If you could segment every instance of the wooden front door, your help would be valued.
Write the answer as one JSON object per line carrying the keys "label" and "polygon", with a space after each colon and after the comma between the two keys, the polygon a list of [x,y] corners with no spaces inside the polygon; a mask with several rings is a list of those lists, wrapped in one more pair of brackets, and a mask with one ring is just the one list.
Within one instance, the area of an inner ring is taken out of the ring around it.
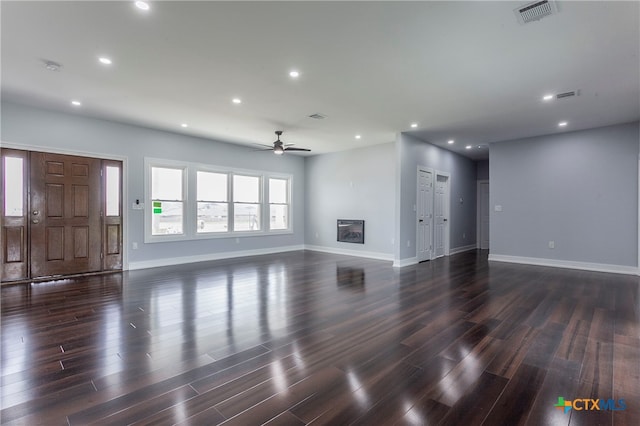
{"label": "wooden front door", "polygon": [[100,159],[46,153],[32,152],[30,164],[30,204],[29,219],[31,223],[31,276],[36,277],[101,271],[101,163]]}
{"label": "wooden front door", "polygon": [[122,162],[75,156],[7,149],[3,148],[0,169],[3,190],[0,199],[2,206],[1,227],[2,233],[0,278],[3,282],[53,276],[77,274],[122,269],[122,242],[123,238],[122,207]]}

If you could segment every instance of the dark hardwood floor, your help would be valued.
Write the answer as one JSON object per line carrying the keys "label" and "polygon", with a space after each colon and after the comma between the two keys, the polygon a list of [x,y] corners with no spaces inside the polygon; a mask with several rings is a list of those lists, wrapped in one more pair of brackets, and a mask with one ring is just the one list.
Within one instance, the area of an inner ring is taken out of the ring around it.
{"label": "dark hardwood floor", "polygon": [[[427,424],[460,425],[638,425],[640,421],[640,292],[638,277],[486,262],[487,252],[470,252],[396,270],[387,262],[303,251],[41,283],[4,286],[1,290],[2,424],[49,425],[115,424],[252,425],[356,424],[360,425]],[[554,406],[560,396],[567,400],[592,399],[624,401],[626,410],[581,410],[582,401],[566,413]]]}

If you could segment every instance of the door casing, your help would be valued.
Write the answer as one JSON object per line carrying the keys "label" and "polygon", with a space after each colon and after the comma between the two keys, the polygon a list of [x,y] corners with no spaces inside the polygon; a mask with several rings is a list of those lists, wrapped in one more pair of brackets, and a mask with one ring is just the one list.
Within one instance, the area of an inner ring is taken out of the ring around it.
{"label": "door casing", "polygon": [[[120,215],[115,222],[119,229],[114,233],[114,220],[110,222],[101,217],[102,225],[100,231],[102,240],[100,250],[103,254],[104,260],[101,264],[100,270],[106,271],[111,270],[128,270],[128,251],[125,243],[128,239],[128,229],[126,225],[128,217],[128,211],[124,201],[128,199],[127,190],[127,167],[128,161],[126,157],[121,157],[105,154],[70,151],[37,146],[15,144],[3,142],[3,153],[13,150],[24,152],[26,164],[25,171],[25,186],[29,186],[29,152],[35,152],[82,157],[97,158],[102,161],[101,170],[108,164],[118,164],[120,169]],[[1,249],[2,274],[0,278],[3,282],[11,280],[37,278],[30,273],[29,245],[30,235],[26,235],[25,254],[25,268],[21,274],[6,274],[7,268],[5,262],[5,250],[4,243]],[[26,219],[30,221],[33,211],[31,207],[29,194],[25,194]],[[110,232],[119,237],[119,248],[111,241],[110,248],[106,246],[108,240],[104,237]],[[3,231],[6,219],[2,211]],[[111,262],[107,262],[107,255],[110,250]],[[27,222],[26,233],[31,233]],[[120,259],[114,263],[114,255]]]}

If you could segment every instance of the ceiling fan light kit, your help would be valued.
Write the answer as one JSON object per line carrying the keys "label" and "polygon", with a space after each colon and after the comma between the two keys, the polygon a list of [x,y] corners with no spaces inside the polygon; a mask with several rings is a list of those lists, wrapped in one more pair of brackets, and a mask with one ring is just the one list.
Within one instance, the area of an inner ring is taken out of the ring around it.
{"label": "ceiling fan light kit", "polygon": [[[301,151],[310,152],[310,149],[300,148],[295,148],[291,146],[294,144],[284,144],[280,141],[280,137],[284,131],[279,130],[274,132],[277,136],[277,140],[273,142],[273,146],[269,146],[269,148],[263,151],[271,150],[274,154],[279,155],[283,155],[287,151]],[[268,146],[267,144],[262,146]]]}

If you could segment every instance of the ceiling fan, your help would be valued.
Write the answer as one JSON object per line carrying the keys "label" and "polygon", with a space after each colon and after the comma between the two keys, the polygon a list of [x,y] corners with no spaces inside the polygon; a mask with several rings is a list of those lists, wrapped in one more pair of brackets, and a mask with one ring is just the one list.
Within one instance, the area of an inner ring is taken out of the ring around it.
{"label": "ceiling fan", "polygon": [[295,148],[291,145],[295,144],[285,144],[279,139],[283,132],[279,130],[274,132],[277,136],[277,140],[273,142],[272,146],[268,145],[258,144],[262,146],[268,147],[268,149],[264,149],[265,151],[272,150],[274,154],[278,155],[282,155],[286,152],[293,151],[303,151],[310,152],[310,149],[300,148]]}

